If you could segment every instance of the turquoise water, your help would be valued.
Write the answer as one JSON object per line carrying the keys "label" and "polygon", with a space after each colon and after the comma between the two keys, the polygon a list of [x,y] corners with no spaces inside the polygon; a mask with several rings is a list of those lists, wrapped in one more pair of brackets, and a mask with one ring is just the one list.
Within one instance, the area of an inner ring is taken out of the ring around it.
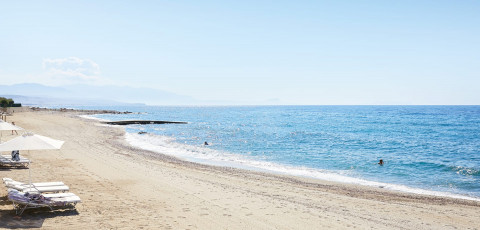
{"label": "turquoise water", "polygon": [[[133,145],[147,149],[177,156],[189,160],[205,163],[258,170],[376,186],[402,191],[453,196],[459,195],[467,197],[480,198],[480,106],[247,106],[225,107],[176,107],[145,106],[141,107],[115,107],[106,109],[139,112],[139,114],[126,114],[116,115],[110,114],[94,115],[98,118],[110,120],[122,120],[133,119],[185,121],[189,124],[147,125],[143,126],[135,125],[128,126],[126,139]],[[382,158],[385,163],[382,167],[376,163]],[[139,135],[138,131],[144,131],[148,134]],[[208,142],[209,146],[203,146],[204,141]]]}

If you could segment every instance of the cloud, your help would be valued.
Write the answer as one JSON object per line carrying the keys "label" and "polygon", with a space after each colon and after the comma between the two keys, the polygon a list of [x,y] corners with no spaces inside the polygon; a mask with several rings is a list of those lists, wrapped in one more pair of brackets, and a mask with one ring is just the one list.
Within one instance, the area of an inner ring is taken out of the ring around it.
{"label": "cloud", "polygon": [[42,66],[47,75],[57,80],[68,82],[95,82],[100,80],[100,68],[98,64],[91,60],[87,59],[83,59],[76,57],[67,57],[69,58],[53,59],[43,59]]}

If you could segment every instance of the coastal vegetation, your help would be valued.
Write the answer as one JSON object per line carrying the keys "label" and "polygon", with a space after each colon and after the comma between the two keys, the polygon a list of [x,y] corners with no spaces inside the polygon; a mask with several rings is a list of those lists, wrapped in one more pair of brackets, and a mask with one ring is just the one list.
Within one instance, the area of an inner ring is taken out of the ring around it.
{"label": "coastal vegetation", "polygon": [[0,97],[0,107],[4,108],[9,107],[21,107],[21,104],[19,103],[16,104],[13,99],[10,98]]}

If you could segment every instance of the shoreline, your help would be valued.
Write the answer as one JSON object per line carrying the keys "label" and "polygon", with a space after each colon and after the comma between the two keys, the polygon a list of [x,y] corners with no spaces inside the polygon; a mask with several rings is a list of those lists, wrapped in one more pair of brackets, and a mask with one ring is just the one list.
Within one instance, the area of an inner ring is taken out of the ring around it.
{"label": "shoreline", "polygon": [[[289,167],[279,164],[277,166],[274,162],[272,166],[276,169],[271,169],[250,165],[246,165],[243,163],[235,163],[219,161],[211,162],[207,160],[200,160],[194,157],[186,157],[189,159],[178,159],[187,162],[194,162],[200,164],[204,164],[208,166],[229,167],[237,168],[243,170],[265,173],[279,176],[296,177],[307,179],[318,180],[324,182],[331,182],[352,185],[365,186],[369,188],[380,189],[383,191],[387,191],[418,195],[450,198],[480,202],[480,197],[474,197],[466,194],[445,192],[407,186],[407,185],[375,181],[340,175],[333,172],[322,172],[317,169],[312,168],[300,169],[293,167],[294,166]],[[79,117],[86,119],[96,120],[103,123],[111,125],[117,123],[112,121],[98,118],[91,116],[96,114],[82,115]],[[176,157],[156,150],[152,150],[144,149],[131,142],[127,144],[146,151],[152,151],[156,154],[166,155]],[[281,168],[285,170],[303,170],[302,172],[295,174],[286,172],[276,168]],[[137,135],[134,133],[127,133],[131,135]],[[102,114],[99,110],[97,114]],[[154,136],[159,136],[155,134],[151,134]],[[331,179],[326,177],[335,177]],[[306,174],[311,174],[310,176]]]}
{"label": "shoreline", "polygon": [[[252,174],[259,175],[277,180],[287,181],[294,184],[310,187],[325,187],[322,185],[329,185],[337,189],[347,191],[345,194],[358,195],[351,192],[355,191],[362,190],[376,194],[383,193],[404,198],[409,198],[417,200],[436,200],[441,202],[454,203],[462,203],[475,205],[480,207],[480,198],[470,197],[464,195],[458,194],[437,195],[431,194],[425,194],[391,189],[370,185],[366,185],[353,182],[352,183],[330,180],[316,178],[304,176],[291,175],[287,173],[274,172],[269,170],[251,169],[218,165],[198,162],[186,160],[170,155],[137,147],[130,144],[125,141],[125,148],[133,148],[139,154],[143,154],[154,159],[168,162],[169,163],[185,165],[193,168],[206,169],[219,172],[226,171],[238,174]],[[434,193],[438,191],[425,190],[425,191]],[[380,182],[370,181],[376,183],[382,183]],[[355,189],[350,187],[359,187]]]}
{"label": "shoreline", "polygon": [[[46,181],[63,181],[71,187],[71,191],[79,195],[84,203],[78,205],[76,215],[56,215],[45,211],[38,213],[45,228],[59,229],[66,224],[77,227],[112,228],[129,228],[142,226],[148,229],[188,228],[199,229],[243,229],[247,228],[268,229],[302,229],[366,227],[403,229],[424,228],[446,228],[450,225],[466,228],[474,228],[480,202],[451,198],[410,194],[371,187],[265,173],[233,168],[207,165],[185,161],[166,155],[162,155],[130,146],[123,138],[124,129],[113,127],[99,126],[98,121],[77,117],[81,113],[73,112],[50,112],[15,113],[13,118],[18,125],[36,133],[67,141],[60,154],[46,150],[44,154],[26,155],[34,161],[31,167],[36,174],[36,181],[40,178]],[[25,170],[0,170],[1,177],[25,178]],[[10,204],[2,199],[0,203],[0,215],[9,216],[13,212]],[[106,224],[93,221],[107,218]],[[1,188],[0,197],[4,198],[6,191]],[[54,173],[48,173],[50,168],[58,168]],[[27,213],[28,218],[37,218],[31,213]],[[101,206],[111,204],[108,210]],[[110,198],[107,202],[99,198]]]}

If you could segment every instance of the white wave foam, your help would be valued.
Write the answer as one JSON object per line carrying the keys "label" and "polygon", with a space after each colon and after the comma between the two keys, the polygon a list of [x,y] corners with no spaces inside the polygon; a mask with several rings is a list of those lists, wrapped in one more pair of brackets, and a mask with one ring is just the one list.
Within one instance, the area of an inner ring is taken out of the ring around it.
{"label": "white wave foam", "polygon": [[177,157],[185,160],[212,165],[232,167],[288,175],[319,179],[323,180],[346,183],[363,185],[382,188],[390,190],[418,194],[455,198],[469,200],[480,201],[480,198],[466,196],[445,192],[441,192],[409,187],[408,186],[370,181],[341,175],[341,172],[335,172],[304,167],[294,167],[270,162],[251,159],[246,156],[224,152],[212,149],[202,145],[196,146],[174,142],[176,138],[151,134],[146,134],[126,133],[125,137],[127,142],[131,145],[137,147],[147,150]]}
{"label": "white wave foam", "polygon": [[94,115],[78,115],[78,117],[86,119],[95,120],[103,122],[107,122],[111,120],[109,120],[100,118],[94,117]]}

